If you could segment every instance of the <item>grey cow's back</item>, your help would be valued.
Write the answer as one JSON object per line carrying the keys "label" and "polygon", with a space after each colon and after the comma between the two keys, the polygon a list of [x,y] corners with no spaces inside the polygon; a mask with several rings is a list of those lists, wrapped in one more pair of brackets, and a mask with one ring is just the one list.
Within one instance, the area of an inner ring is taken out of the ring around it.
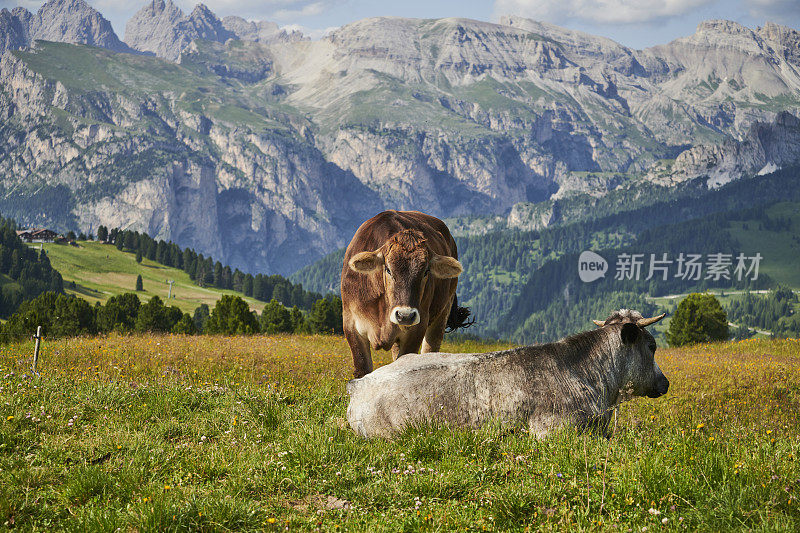
{"label": "grey cow's back", "polygon": [[536,402],[535,379],[529,364],[520,363],[532,356],[521,349],[475,354],[450,354],[446,353],[408,354],[360,379],[351,380],[347,387],[350,398],[347,414],[352,429],[364,437],[387,436],[417,422],[430,422],[475,427],[493,418],[510,421],[521,413],[530,412]]}

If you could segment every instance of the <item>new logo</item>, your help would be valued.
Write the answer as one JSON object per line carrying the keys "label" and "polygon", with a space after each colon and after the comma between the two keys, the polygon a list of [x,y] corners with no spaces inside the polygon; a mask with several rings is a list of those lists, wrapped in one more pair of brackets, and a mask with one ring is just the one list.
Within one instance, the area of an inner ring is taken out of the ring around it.
{"label": "new logo", "polygon": [[608,262],[600,255],[592,251],[585,251],[580,254],[578,261],[578,271],[581,281],[587,283],[592,282],[604,276],[608,269]]}

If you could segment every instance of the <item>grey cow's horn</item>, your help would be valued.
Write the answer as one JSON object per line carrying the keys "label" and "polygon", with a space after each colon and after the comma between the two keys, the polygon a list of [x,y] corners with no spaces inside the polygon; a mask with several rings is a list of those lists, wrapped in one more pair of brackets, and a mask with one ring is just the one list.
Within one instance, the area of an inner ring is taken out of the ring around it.
{"label": "grey cow's horn", "polygon": [[593,322],[596,326],[601,327],[602,327],[606,324],[602,321],[598,320],[593,320]]}
{"label": "grey cow's horn", "polygon": [[658,316],[650,318],[643,318],[637,321],[637,325],[640,327],[645,327],[655,323],[659,321],[665,317],[667,313],[664,313]]}

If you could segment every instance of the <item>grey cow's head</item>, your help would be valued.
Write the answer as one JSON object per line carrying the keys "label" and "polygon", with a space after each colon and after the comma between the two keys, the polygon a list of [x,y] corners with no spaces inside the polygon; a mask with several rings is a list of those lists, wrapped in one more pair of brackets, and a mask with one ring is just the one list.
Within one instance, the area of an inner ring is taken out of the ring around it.
{"label": "grey cow's head", "polygon": [[657,347],[654,337],[644,328],[663,319],[665,314],[650,318],[643,318],[639,312],[620,308],[604,321],[593,320],[600,327],[613,327],[614,334],[619,334],[622,346],[628,353],[626,374],[633,386],[633,394],[637,396],[647,396],[651,398],[657,398],[665,394],[669,387],[669,382],[655,361],[654,356]]}
{"label": "grey cow's head", "polygon": [[429,247],[422,233],[416,230],[403,230],[389,238],[383,246],[377,250],[358,253],[349,260],[349,268],[363,274],[376,274],[381,276],[385,290],[390,322],[400,326],[413,326],[420,322],[421,318],[419,308],[421,300],[431,277],[445,279],[458,277],[462,271],[462,266],[455,258],[434,253]]}

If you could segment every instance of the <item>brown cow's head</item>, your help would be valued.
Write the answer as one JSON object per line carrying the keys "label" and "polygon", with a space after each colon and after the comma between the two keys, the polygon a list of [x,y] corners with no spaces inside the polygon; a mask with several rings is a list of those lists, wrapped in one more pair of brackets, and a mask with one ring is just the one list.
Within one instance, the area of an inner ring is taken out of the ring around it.
{"label": "brown cow's head", "polygon": [[669,381],[663,373],[654,359],[656,348],[655,338],[644,328],[663,319],[665,314],[650,318],[645,318],[637,311],[622,309],[611,314],[604,322],[597,320],[592,321],[599,327],[622,325],[619,332],[623,346],[630,349],[630,357],[627,361],[627,374],[634,387],[634,394],[638,396],[647,396],[651,398],[656,398],[666,393],[669,387]]}
{"label": "brown cow's head", "polygon": [[378,250],[358,253],[350,259],[349,266],[352,270],[364,274],[381,272],[385,288],[390,322],[402,326],[412,326],[420,322],[419,304],[431,276],[442,279],[458,277],[462,271],[462,265],[454,258],[433,253],[427,245],[423,234],[416,230],[402,230],[391,237]]}

